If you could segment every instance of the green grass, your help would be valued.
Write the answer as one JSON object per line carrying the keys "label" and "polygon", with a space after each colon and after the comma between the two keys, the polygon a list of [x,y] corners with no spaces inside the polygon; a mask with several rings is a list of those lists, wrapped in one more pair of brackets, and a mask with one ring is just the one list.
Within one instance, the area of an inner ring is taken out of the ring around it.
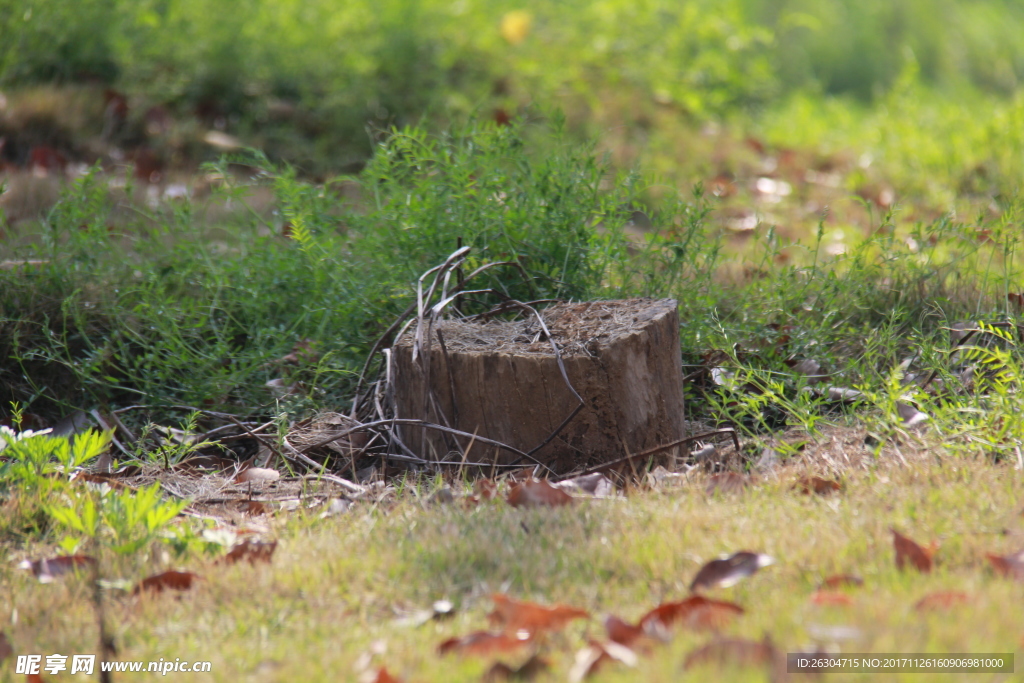
{"label": "green grass", "polygon": [[[783,651],[830,642],[821,630],[841,626],[857,630],[857,639],[839,643],[845,652],[1015,652],[1021,635],[1019,618],[1004,606],[1021,600],[1021,585],[993,575],[983,555],[1019,550],[1019,473],[970,459],[938,466],[928,455],[913,456],[909,467],[878,462],[846,472],[845,491],[827,498],[794,493],[790,474],[767,479],[743,495],[707,498],[699,476],[683,487],[631,492],[625,501],[585,501],[566,509],[515,510],[500,501],[474,508],[423,504],[431,487],[390,496],[377,505],[359,505],[346,515],[325,521],[292,513],[270,523],[282,543],[270,566],[220,568],[197,556],[167,561],[124,558],[106,567],[110,577],[132,581],[168,566],[192,569],[205,578],[192,592],[141,601],[110,590],[107,611],[122,659],[212,660],[212,674],[198,680],[355,677],[354,662],[378,640],[386,643],[386,654],[372,661],[409,680],[477,680],[487,662],[435,654],[441,640],[486,628],[492,591],[546,603],[563,602],[590,610],[595,619],[576,623],[542,647],[553,666],[552,680],[563,679],[575,650],[602,633],[600,618],[610,613],[632,620],[662,601],[683,598],[699,565],[720,554],[747,548],[772,555],[778,562],[732,588],[712,591],[714,597],[735,601],[747,610],[724,633],[758,640],[767,633]],[[19,609],[12,639],[19,652],[92,652],[95,648],[95,623],[84,582],[73,577],[49,586],[8,568],[1,609]],[[632,670],[611,666],[594,680],[708,680],[708,670],[683,678],[679,671],[686,653],[711,639],[710,634],[681,631]],[[890,524],[922,543],[940,541],[934,573],[899,572],[894,564]],[[851,606],[819,608],[809,601],[821,579],[840,572],[860,575],[866,585],[849,591]],[[458,607],[454,618],[413,627],[399,625],[399,618],[445,597]],[[913,605],[928,593],[961,590],[970,600],[947,610],[917,611]],[[715,680],[765,680],[756,668],[745,675],[721,673]],[[66,615],[56,624],[49,615],[57,612]]]}

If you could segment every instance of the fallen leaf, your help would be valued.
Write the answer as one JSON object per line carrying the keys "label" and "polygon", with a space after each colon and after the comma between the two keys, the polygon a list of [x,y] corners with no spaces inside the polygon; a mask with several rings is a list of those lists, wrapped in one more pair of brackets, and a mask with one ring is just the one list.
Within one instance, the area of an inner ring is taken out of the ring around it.
{"label": "fallen leaf", "polygon": [[270,482],[278,480],[281,474],[276,470],[267,468],[262,468],[250,467],[240,472],[235,479],[235,483],[258,482]]}
{"label": "fallen leaf", "polygon": [[527,661],[517,668],[513,668],[503,662],[497,662],[489,668],[482,678],[483,683],[498,683],[504,681],[527,681],[532,680],[549,669],[549,663],[543,658],[534,653]]}
{"label": "fallen leaf", "polygon": [[93,484],[101,486],[105,485],[113,489],[120,490],[128,488],[123,482],[109,475],[103,474],[98,474],[80,471],[73,475],[70,481],[78,483]]}
{"label": "fallen leaf", "polygon": [[739,639],[721,639],[713,641],[691,652],[686,658],[683,665],[684,669],[689,669],[695,666],[708,664],[750,666],[771,665],[776,661],[778,654],[770,639],[766,636],[761,642]]}
{"label": "fallen leaf", "polygon": [[635,667],[638,661],[636,654],[626,646],[614,642],[602,643],[591,641],[589,645],[576,653],[574,664],[569,671],[569,682],[577,683],[592,675],[601,667],[608,662],[617,661],[631,667]]}
{"label": "fallen leaf", "polygon": [[486,656],[494,654],[512,652],[531,642],[531,633],[524,631],[514,634],[498,632],[479,631],[460,637],[451,638],[441,643],[438,647],[439,654],[443,655],[451,653]]}
{"label": "fallen leaf", "polygon": [[26,675],[26,683],[44,683],[44,680],[40,674],[36,673],[31,673]]}
{"label": "fallen leaf", "polygon": [[967,604],[970,600],[969,596],[965,593],[958,591],[940,591],[929,594],[925,596],[915,604],[915,609],[921,611],[933,609],[948,609],[960,605]]}
{"label": "fallen leaf", "polygon": [[862,578],[854,575],[843,574],[841,575],[833,575],[824,579],[821,584],[821,588],[835,589],[846,586],[863,586],[864,582]]}
{"label": "fallen leaf", "polygon": [[842,486],[839,482],[815,476],[806,476],[797,480],[795,486],[802,494],[815,494],[824,495],[843,490]]}
{"label": "fallen leaf", "polygon": [[497,497],[497,484],[492,480],[487,478],[478,480],[474,484],[474,490],[481,500],[491,500]]}
{"label": "fallen leaf", "polygon": [[1012,554],[1001,556],[993,554],[986,554],[987,558],[995,571],[1003,577],[1019,580],[1024,580],[1024,550]]}
{"label": "fallen leaf", "polygon": [[491,596],[495,607],[488,617],[493,624],[504,629],[506,633],[526,632],[532,635],[545,631],[555,631],[563,628],[574,619],[590,617],[589,613],[584,610],[560,604],[549,607],[530,602],[514,600],[503,594],[498,593]]}
{"label": "fallen leaf", "polygon": [[664,603],[653,609],[641,618],[639,625],[645,632],[654,632],[658,629],[668,630],[677,624],[696,630],[718,630],[728,624],[733,618],[744,613],[744,609],[734,603],[710,599],[696,594],[682,601]]}
{"label": "fallen leaf", "polygon": [[25,560],[18,564],[18,568],[31,571],[41,583],[51,583],[59,577],[70,572],[82,570],[95,564],[96,560],[92,557],[83,555],[71,555],[67,556],[59,556],[31,561]]}
{"label": "fallen leaf", "polygon": [[526,480],[514,485],[507,498],[507,502],[514,507],[530,507],[543,506],[556,507],[571,504],[574,500],[573,496],[560,489],[554,487],[545,480]]}
{"label": "fallen leaf", "polygon": [[610,614],[604,621],[605,630],[609,640],[630,647],[636,642],[645,636],[645,630],[639,625],[632,625],[618,617]]}
{"label": "fallen leaf", "polygon": [[920,411],[915,407],[899,400],[896,404],[896,408],[899,415],[906,427],[912,427],[920,424],[930,419],[928,415]]}
{"label": "fallen leaf", "polygon": [[195,581],[201,577],[193,573],[170,570],[146,578],[139,582],[133,590],[131,594],[136,595],[146,591],[157,593],[167,590],[173,590],[182,591],[190,589]]}
{"label": "fallen leaf", "polygon": [[729,494],[741,492],[750,485],[750,477],[746,475],[733,472],[726,472],[712,475],[706,484],[705,491],[708,496],[713,495],[717,492]]}
{"label": "fallen leaf", "polygon": [[277,541],[263,542],[250,539],[246,539],[233,547],[231,551],[219,560],[219,563],[226,564],[234,564],[242,560],[248,561],[250,564],[265,563],[269,563],[277,546]]}
{"label": "fallen leaf", "polygon": [[729,556],[723,556],[707,563],[700,569],[690,585],[690,591],[695,592],[704,588],[721,587],[730,587],[742,579],[751,576],[759,570],[774,563],[774,558],[767,555],[745,551],[741,551]]}
{"label": "fallen leaf", "polygon": [[577,492],[587,494],[599,498],[607,498],[613,496],[615,492],[615,485],[609,478],[600,473],[592,473],[558,482],[555,486],[566,491]]}
{"label": "fallen leaf", "polygon": [[369,679],[371,683],[402,683],[402,680],[392,675],[388,672],[386,667],[381,667],[377,672],[375,676]]}
{"label": "fallen leaf", "polygon": [[853,604],[853,600],[849,595],[837,591],[821,590],[817,590],[811,596],[810,600],[813,604],[821,606],[848,606]]}
{"label": "fallen leaf", "polygon": [[271,513],[273,509],[268,505],[262,501],[248,500],[239,501],[239,511],[246,515],[255,516],[259,516]]}
{"label": "fallen leaf", "polygon": [[929,573],[933,565],[933,556],[938,545],[933,542],[928,548],[924,548],[909,538],[902,535],[894,528],[889,529],[893,535],[893,540],[896,557],[896,565],[902,571],[908,563],[918,570],[924,573]]}

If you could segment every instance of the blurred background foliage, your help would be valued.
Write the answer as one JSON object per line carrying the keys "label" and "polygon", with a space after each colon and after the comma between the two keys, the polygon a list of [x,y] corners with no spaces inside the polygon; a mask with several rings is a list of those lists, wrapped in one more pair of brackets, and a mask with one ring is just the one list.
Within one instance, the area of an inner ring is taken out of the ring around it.
{"label": "blurred background foliage", "polygon": [[214,7],[200,0],[77,0],[72,4],[45,0],[0,0],[0,85],[10,88],[45,82],[99,82],[174,108],[209,113],[275,156],[309,164],[330,155],[335,164],[367,158],[372,144],[366,129],[426,122],[497,108],[512,114],[529,105],[557,106],[570,113],[572,123],[606,125],[611,110],[635,109],[638,116],[652,103],[692,122],[758,112],[801,93],[847,97],[868,105],[888,95],[910,67],[916,83],[932,89],[1005,96],[1016,93],[1024,73],[1024,4],[1010,0],[623,0],[499,3],[492,0],[225,0]]}

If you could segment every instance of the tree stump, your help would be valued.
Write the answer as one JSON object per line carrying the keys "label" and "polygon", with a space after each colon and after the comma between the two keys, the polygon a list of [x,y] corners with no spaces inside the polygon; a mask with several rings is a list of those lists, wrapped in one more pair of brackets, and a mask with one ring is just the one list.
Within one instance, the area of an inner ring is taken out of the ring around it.
{"label": "tree stump", "polygon": [[[590,467],[682,438],[684,421],[678,311],[676,300],[635,299],[557,304],[539,312],[558,348],[569,382],[583,400],[583,407],[553,438],[549,438],[579,404],[562,376],[555,353],[535,316],[526,313],[516,321],[437,320],[414,361],[414,329],[408,332],[394,344],[390,360],[395,411],[399,418],[413,418],[444,425],[528,451],[544,443],[532,456],[559,474]],[[401,426],[401,439],[412,452],[433,461],[511,464],[520,457],[509,451],[423,427]],[[665,456],[678,455],[669,449]]]}

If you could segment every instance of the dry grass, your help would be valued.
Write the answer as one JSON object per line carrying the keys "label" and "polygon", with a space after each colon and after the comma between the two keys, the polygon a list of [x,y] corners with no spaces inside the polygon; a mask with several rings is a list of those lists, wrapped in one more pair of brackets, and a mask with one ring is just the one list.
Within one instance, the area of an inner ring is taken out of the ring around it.
{"label": "dry grass", "polygon": [[[714,590],[713,596],[734,601],[747,609],[724,633],[759,640],[768,633],[783,651],[819,646],[850,652],[1014,652],[1024,632],[1017,610],[1024,586],[993,575],[984,554],[1007,554],[1024,546],[1019,489],[1023,475],[1007,466],[959,459],[939,461],[931,449],[903,450],[906,466],[887,451],[844,469],[844,490],[831,496],[805,496],[792,489],[796,476],[829,469],[814,452],[841,441],[838,435],[806,450],[804,463],[793,463],[759,480],[744,493],[708,497],[703,490],[707,474],[695,473],[675,486],[631,490],[624,499],[587,500],[563,509],[514,509],[499,500],[475,507],[429,502],[434,483],[406,487],[327,519],[292,512],[269,522],[281,544],[271,566],[218,566],[197,556],[182,564],[205,577],[199,587],[183,594],[139,600],[111,590],[109,612],[122,660],[211,660],[213,675],[191,675],[189,680],[250,681],[357,679],[360,656],[383,644],[387,651],[371,660],[410,681],[478,681],[486,662],[435,654],[440,641],[486,627],[492,591],[542,602],[562,602],[586,608],[596,617],[551,638],[545,647],[553,668],[548,680],[564,680],[574,653],[589,636],[604,637],[599,619],[608,612],[632,620],[662,601],[685,597],[694,574],[704,562],[720,554],[745,549],[771,554],[778,563],[731,588]],[[17,653],[94,653],[95,621],[83,578],[43,586],[7,564],[0,608]],[[763,680],[761,671],[680,674],[684,654],[712,638],[706,633],[677,632],[671,643],[642,658],[636,671],[608,666],[596,680]],[[923,543],[940,542],[933,573],[896,570],[890,526]],[[823,577],[848,573],[862,576],[864,587],[848,590],[852,605],[820,608],[809,599]],[[167,558],[154,555],[111,562],[107,576],[134,580],[166,568]],[[416,627],[400,625],[400,618],[443,597],[456,603],[456,616]],[[958,590],[968,595],[966,604],[923,612],[914,605],[930,592]],[[959,673],[928,680],[971,680]]]}

